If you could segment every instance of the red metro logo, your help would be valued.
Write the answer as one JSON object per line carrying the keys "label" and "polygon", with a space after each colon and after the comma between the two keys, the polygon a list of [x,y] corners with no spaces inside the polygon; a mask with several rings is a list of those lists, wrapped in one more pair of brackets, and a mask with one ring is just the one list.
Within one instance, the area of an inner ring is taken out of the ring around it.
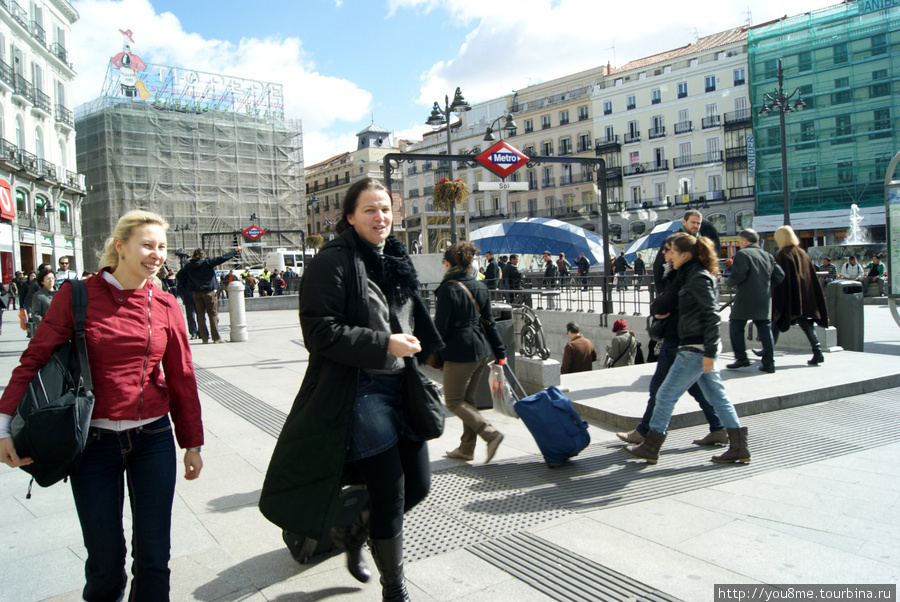
{"label": "red metro logo", "polygon": [[524,165],[528,163],[529,158],[525,155],[504,141],[499,141],[476,157],[477,161],[499,176],[504,178],[511,174]]}

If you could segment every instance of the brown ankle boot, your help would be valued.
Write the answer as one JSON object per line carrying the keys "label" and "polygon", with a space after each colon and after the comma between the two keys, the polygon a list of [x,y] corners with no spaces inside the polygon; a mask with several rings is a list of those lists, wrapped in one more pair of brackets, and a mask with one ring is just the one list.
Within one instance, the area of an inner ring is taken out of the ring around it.
{"label": "brown ankle boot", "polygon": [[644,436],[642,435],[635,429],[627,433],[616,433],[616,436],[621,440],[627,443],[638,445],[644,442]]}
{"label": "brown ankle boot", "polygon": [[625,452],[634,457],[645,461],[650,464],[657,464],[659,456],[660,449],[667,436],[651,430],[650,429],[643,443],[639,445],[630,445],[623,448]]}
{"label": "brown ankle boot", "polygon": [[717,431],[712,431],[702,438],[693,441],[693,444],[702,446],[715,445],[724,445],[728,444],[728,437],[726,432],[723,428]]}
{"label": "brown ankle boot", "polygon": [[740,427],[742,428],[727,429],[730,445],[728,450],[722,454],[711,458],[712,462],[721,463],[749,463],[751,459],[747,444],[747,427]]}

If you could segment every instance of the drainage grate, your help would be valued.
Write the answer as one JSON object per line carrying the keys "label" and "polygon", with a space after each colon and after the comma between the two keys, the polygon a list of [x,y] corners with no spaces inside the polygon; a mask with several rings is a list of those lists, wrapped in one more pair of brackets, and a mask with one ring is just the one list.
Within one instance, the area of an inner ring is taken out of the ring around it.
{"label": "drainage grate", "polygon": [[556,600],[583,601],[587,602],[636,600],[652,602],[658,601],[677,602],[677,598],[672,597],[610,569],[528,533],[520,533],[477,544],[469,548],[470,552],[489,563],[505,571]]}
{"label": "drainage grate", "polygon": [[231,410],[258,428],[276,438],[280,433],[287,416],[284,412],[279,411],[263,401],[245,392],[227,381],[222,379],[206,369],[194,366],[199,390],[215,400],[221,405]]}

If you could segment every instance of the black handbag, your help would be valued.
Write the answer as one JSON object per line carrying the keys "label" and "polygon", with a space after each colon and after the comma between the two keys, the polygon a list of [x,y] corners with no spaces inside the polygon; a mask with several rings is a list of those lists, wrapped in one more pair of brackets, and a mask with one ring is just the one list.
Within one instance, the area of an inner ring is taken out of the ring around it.
{"label": "black handbag", "polygon": [[444,403],[438,386],[420,371],[414,358],[404,357],[405,366],[403,382],[403,396],[406,420],[416,435],[424,441],[438,438],[443,434],[445,419]]}
{"label": "black handbag", "polygon": [[651,340],[658,342],[662,342],[665,338],[665,334],[668,317],[660,319],[651,316],[647,329],[648,334]]}
{"label": "black handbag", "polygon": [[57,349],[33,379],[18,405],[9,428],[18,456],[33,458],[33,464],[20,467],[43,487],[48,487],[76,472],[80,467],[88,435],[94,400],[85,335],[85,321],[87,301],[86,284],[79,280],[69,280],[72,290],[72,306],[75,324],[75,336]]}

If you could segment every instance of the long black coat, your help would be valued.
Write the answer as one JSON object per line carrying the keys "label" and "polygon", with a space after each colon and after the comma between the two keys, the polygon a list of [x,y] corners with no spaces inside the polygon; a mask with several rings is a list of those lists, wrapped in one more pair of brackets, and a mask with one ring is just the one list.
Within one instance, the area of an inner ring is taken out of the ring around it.
{"label": "long black coat", "polygon": [[727,282],[729,286],[736,286],[737,290],[730,316],[732,320],[767,320],[770,316],[770,291],[784,279],[784,272],[780,266],[776,264],[773,256],[756,244],[750,244],[737,252],[734,258],[731,274]]}
{"label": "long black coat", "polygon": [[782,332],[786,332],[793,321],[800,317],[812,318],[815,322],[824,328],[828,327],[828,313],[823,290],[816,274],[815,266],[804,250],[796,246],[789,246],[781,249],[775,256],[776,263],[781,266],[785,274],[785,278],[773,291],[773,317],[775,326]]}
{"label": "long black coat", "polygon": [[[299,313],[304,342],[309,352],[309,362],[302,384],[273,451],[259,501],[260,510],[270,521],[289,531],[318,538],[326,527],[334,524],[340,511],[339,494],[341,486],[349,481],[345,459],[360,370],[382,368],[386,363],[390,333],[369,329],[366,296],[368,277],[357,247],[356,235],[351,228],[324,246],[307,267],[301,280]],[[414,334],[421,341],[423,350],[417,357],[420,363],[443,345],[427,310],[419,295],[412,296],[415,325]],[[401,243],[391,236],[385,247],[385,254],[402,259],[402,265],[415,287],[415,270]],[[395,274],[389,281],[399,286],[399,277]]]}

